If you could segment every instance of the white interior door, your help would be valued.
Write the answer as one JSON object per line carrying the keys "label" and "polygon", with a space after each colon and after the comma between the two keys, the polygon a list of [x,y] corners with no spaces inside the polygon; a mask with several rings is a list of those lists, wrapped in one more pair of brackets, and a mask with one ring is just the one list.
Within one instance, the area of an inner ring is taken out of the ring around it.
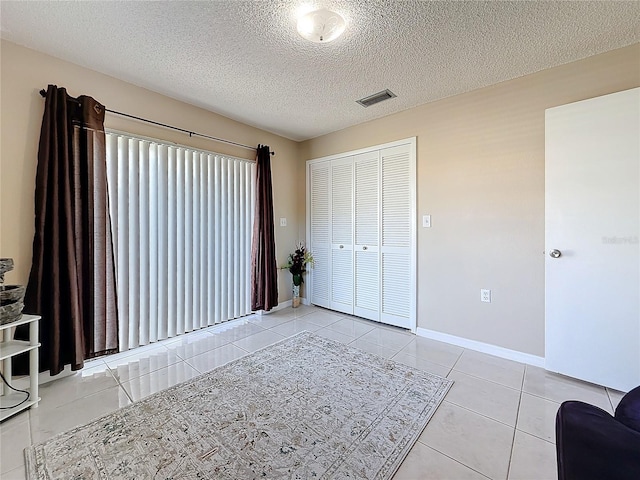
{"label": "white interior door", "polygon": [[353,273],[353,156],[338,160],[334,160],[331,164],[331,247],[331,280],[330,284],[331,294],[330,308],[344,313],[353,314],[353,292],[354,288]]}
{"label": "white interior door", "polygon": [[354,272],[354,315],[376,321],[380,319],[379,225],[379,211],[380,207],[379,182],[379,150],[359,154],[354,157],[354,201],[355,205],[354,228],[355,237],[354,252],[355,267]]}
{"label": "white interior door", "polygon": [[380,318],[382,322],[405,328],[414,328],[412,319],[415,318],[415,274],[416,262],[414,254],[415,222],[415,161],[413,161],[410,148],[406,145],[380,150],[381,168],[381,191],[382,195],[381,210],[382,220],[380,224],[381,240],[381,297],[382,305]]}
{"label": "white interior door", "polygon": [[624,391],[640,385],[640,258],[639,254],[640,216],[640,88],[630,90],[546,110],[545,124],[545,192],[546,267],[545,271],[546,369]]}
{"label": "white interior door", "polygon": [[311,279],[309,291],[310,303],[327,308],[330,307],[330,216],[329,184],[330,180],[330,162],[312,164],[309,169],[310,208],[309,212],[310,238],[310,250],[313,254],[315,262],[311,272]]}

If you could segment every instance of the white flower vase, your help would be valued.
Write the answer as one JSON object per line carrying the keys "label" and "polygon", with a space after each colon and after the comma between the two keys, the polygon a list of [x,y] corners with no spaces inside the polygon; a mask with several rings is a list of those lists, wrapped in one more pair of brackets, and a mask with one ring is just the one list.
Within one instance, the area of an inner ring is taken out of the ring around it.
{"label": "white flower vase", "polygon": [[296,308],[300,306],[300,286],[294,285],[293,284],[292,291],[292,308]]}

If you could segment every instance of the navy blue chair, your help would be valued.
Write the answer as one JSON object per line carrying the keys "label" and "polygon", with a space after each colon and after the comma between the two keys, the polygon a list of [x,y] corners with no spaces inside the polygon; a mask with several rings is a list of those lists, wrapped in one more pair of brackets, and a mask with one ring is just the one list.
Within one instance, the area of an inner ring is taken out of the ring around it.
{"label": "navy blue chair", "polygon": [[558,474],[558,480],[640,480],[640,387],[636,387],[624,396],[615,411],[614,417],[600,408],[578,401],[566,401],[559,408],[556,418],[556,443]]}

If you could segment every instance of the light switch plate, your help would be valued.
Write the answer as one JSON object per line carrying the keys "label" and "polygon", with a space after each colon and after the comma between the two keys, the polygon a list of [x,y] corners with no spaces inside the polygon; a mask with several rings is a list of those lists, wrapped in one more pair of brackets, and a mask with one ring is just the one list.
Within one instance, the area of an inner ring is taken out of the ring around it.
{"label": "light switch plate", "polygon": [[423,215],[422,222],[422,226],[425,228],[430,228],[431,226],[431,216],[429,215]]}
{"label": "light switch plate", "polygon": [[284,227],[287,226],[287,219],[283,217],[281,217],[280,220],[280,226]]}

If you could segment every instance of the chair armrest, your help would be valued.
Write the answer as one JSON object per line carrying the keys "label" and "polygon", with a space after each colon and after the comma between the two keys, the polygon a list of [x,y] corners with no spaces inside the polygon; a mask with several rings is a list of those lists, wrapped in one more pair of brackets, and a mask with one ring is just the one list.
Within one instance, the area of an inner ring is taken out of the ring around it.
{"label": "chair armrest", "polygon": [[640,432],[640,387],[636,387],[625,395],[621,400],[615,412],[615,418],[628,427],[636,431]]}
{"label": "chair armrest", "polygon": [[640,433],[627,427],[602,409],[579,401],[567,401],[560,406],[556,418],[556,444],[559,480],[640,480]]}

